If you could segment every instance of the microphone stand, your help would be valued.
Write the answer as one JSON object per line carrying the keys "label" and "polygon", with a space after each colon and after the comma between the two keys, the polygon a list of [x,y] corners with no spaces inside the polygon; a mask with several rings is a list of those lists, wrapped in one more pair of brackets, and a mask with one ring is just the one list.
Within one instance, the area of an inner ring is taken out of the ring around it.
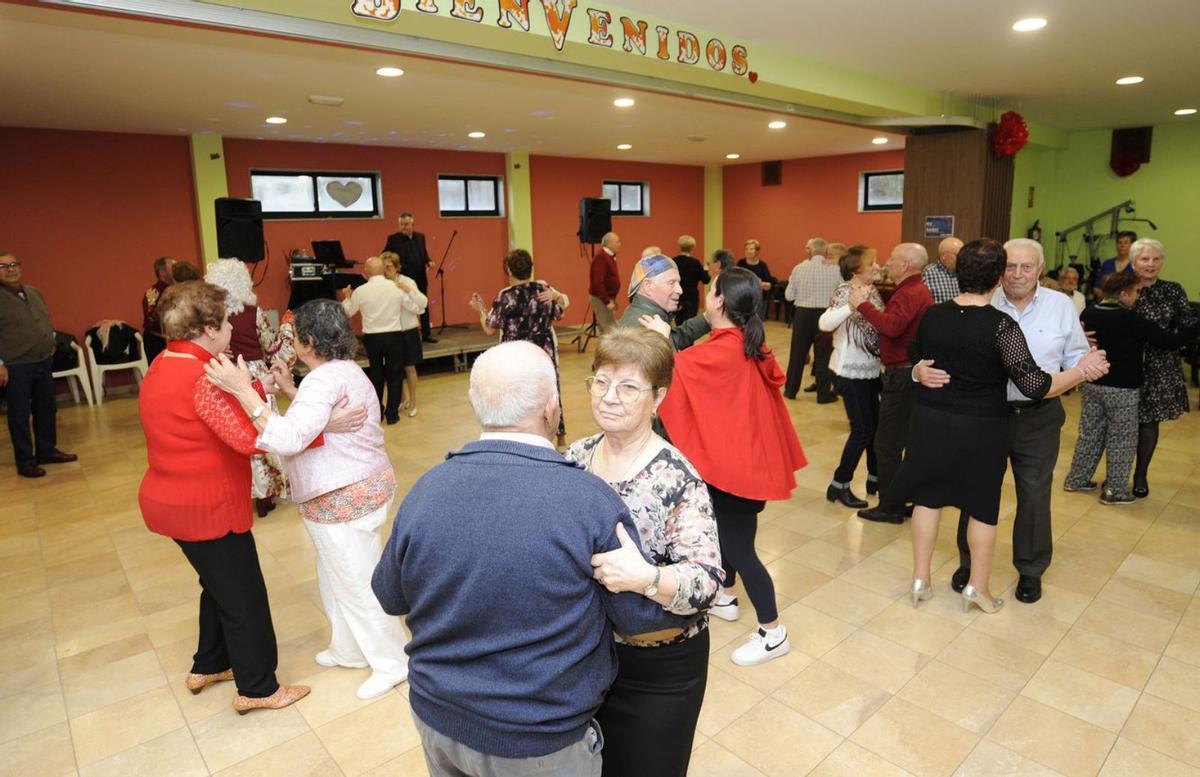
{"label": "microphone stand", "polygon": [[[584,325],[577,335],[568,342],[576,345],[578,353],[585,353],[591,339],[599,337],[600,333],[597,319],[595,313],[591,308],[590,300],[583,320]],[[588,250],[594,255],[595,244],[587,243]],[[584,243],[580,241],[580,254],[584,254]],[[582,257],[590,263],[590,254]],[[590,314],[591,320],[590,324],[587,322]]]}
{"label": "microphone stand", "polygon": [[468,325],[452,325],[447,323],[446,318],[445,265],[449,252],[458,233],[454,230],[442,256],[435,273],[439,280],[439,287],[441,310],[441,323],[437,330],[439,335],[443,333],[447,328],[460,329],[468,329]]}

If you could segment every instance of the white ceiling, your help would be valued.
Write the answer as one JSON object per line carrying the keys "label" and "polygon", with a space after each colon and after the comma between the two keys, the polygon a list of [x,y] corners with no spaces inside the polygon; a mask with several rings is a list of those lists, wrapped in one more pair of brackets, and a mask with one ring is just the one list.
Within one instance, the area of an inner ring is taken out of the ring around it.
{"label": "white ceiling", "polygon": [[[1071,130],[1137,126],[1187,120],[1172,116],[1175,108],[1200,106],[1200,0],[907,0],[858,0],[851,2],[690,2],[682,9],[679,0],[626,0],[626,5],[648,15],[675,18],[685,16],[695,27],[718,31],[727,39],[739,38],[879,77],[964,97],[983,96],[1010,100],[1030,119]],[[1015,20],[1034,16],[1048,19],[1049,25],[1039,32],[1021,34],[1010,30]],[[1134,87],[1116,87],[1115,78],[1131,74],[1143,75],[1147,81]]]}
{"label": "white ceiling", "polygon": [[[232,137],[531,153],[693,164],[726,163],[725,153],[739,152],[741,162],[885,150],[903,147],[903,135],[790,117],[786,130],[770,131],[766,123],[777,116],[756,110],[556,78],[307,42],[0,2],[0,93],[6,96],[0,123],[11,126],[175,134],[209,131]],[[314,107],[305,99],[312,94],[345,97],[341,108]],[[394,80],[373,74],[382,65],[400,66],[407,74]],[[614,109],[611,100],[626,94],[638,99],[633,109]],[[263,123],[268,115],[287,116],[288,124],[277,128]],[[871,145],[871,139],[882,134],[892,140],[885,146]],[[473,129],[487,132],[484,141],[466,138]],[[616,151],[617,143],[632,143],[632,151]]]}

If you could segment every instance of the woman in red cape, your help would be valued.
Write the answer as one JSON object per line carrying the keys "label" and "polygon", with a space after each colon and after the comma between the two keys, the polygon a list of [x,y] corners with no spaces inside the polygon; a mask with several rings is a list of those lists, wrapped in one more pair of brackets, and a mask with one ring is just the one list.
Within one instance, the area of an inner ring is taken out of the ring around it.
{"label": "woman in red cape", "polygon": [[673,381],[659,412],[672,443],[681,450],[708,484],[718,528],[726,586],[709,611],[731,622],[738,619],[738,603],[731,590],[739,571],[757,615],[758,627],[747,643],[732,653],[733,663],[747,667],[784,655],[790,650],[785,627],[779,622],[773,582],[754,549],[757,519],[767,500],[788,500],[796,484],[794,472],[808,464],[779,390],[786,379],[772,352],[764,345],[763,323],[757,312],[762,293],[758,279],[750,271],[734,268],[719,274],[707,295],[705,316],[713,328],[708,341],[677,353]]}

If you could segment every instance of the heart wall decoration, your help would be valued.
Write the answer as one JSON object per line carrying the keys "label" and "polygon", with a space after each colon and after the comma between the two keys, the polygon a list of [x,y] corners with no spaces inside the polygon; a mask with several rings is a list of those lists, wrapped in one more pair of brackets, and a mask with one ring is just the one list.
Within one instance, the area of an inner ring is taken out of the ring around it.
{"label": "heart wall decoration", "polygon": [[328,195],[335,201],[344,207],[349,207],[358,201],[362,195],[363,189],[359,183],[353,181],[345,183],[337,181],[333,181],[326,184],[325,189]]}

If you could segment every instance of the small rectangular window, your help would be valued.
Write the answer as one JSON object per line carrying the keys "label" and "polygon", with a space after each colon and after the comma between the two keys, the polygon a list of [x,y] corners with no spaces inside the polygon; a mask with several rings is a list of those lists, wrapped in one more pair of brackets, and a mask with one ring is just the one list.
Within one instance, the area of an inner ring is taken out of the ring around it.
{"label": "small rectangular window", "polygon": [[251,190],[253,198],[261,202],[264,219],[376,218],[381,215],[380,188],[380,173],[369,172],[302,171],[251,170]]}
{"label": "small rectangular window", "polygon": [[618,181],[602,181],[602,197],[610,201],[612,215],[639,216],[649,216],[649,185],[644,182]]}
{"label": "small rectangular window", "polygon": [[904,171],[895,171],[877,171],[860,173],[859,199],[859,212],[903,210]]}
{"label": "small rectangular window", "polygon": [[494,176],[446,175],[438,175],[439,211],[441,217],[482,217],[502,215],[502,178]]}

